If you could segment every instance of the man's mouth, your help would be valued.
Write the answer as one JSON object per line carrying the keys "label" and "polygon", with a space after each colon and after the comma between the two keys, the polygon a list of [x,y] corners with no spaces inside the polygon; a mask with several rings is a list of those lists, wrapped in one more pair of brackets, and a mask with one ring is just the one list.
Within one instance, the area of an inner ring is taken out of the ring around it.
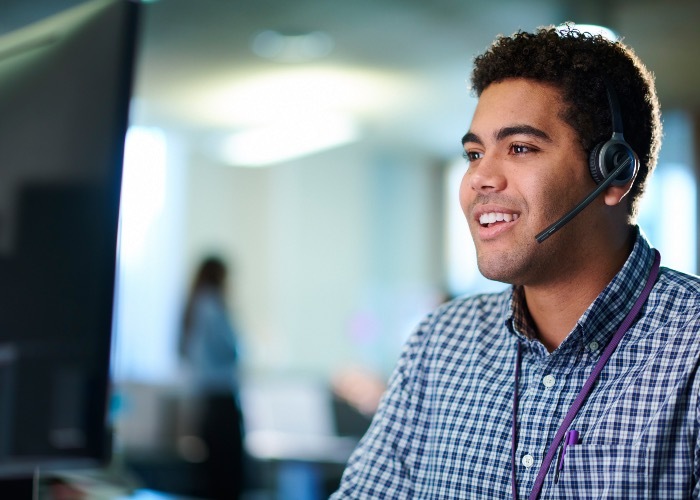
{"label": "man's mouth", "polygon": [[520,214],[511,213],[493,212],[487,212],[489,213],[484,213],[479,216],[479,223],[484,227],[492,227],[497,224],[505,222],[511,222],[517,220]]}

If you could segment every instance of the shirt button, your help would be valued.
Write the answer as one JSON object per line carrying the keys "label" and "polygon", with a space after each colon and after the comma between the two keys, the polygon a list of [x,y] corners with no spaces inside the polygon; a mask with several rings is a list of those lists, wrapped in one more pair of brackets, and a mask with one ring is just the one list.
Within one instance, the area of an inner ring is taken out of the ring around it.
{"label": "shirt button", "polygon": [[532,467],[534,463],[534,459],[532,455],[528,454],[527,454],[522,457],[522,464],[527,468],[528,468]]}
{"label": "shirt button", "polygon": [[593,341],[588,344],[589,351],[593,352],[599,349],[599,344],[595,341]]}
{"label": "shirt button", "polygon": [[543,385],[547,388],[551,388],[555,385],[556,381],[554,376],[550,375],[548,375],[544,377],[542,381]]}

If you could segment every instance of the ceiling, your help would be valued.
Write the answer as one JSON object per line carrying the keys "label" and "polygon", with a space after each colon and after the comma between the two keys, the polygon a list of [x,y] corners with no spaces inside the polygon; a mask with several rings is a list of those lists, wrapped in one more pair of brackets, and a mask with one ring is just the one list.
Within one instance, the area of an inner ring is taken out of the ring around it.
{"label": "ceiling", "polygon": [[[387,146],[418,151],[437,158],[449,158],[459,152],[459,140],[468,125],[475,100],[469,95],[468,82],[471,60],[499,34],[569,21],[607,25],[621,35],[655,74],[663,108],[700,109],[700,67],[698,63],[700,4],[697,0],[600,0],[585,2],[578,0],[306,0],[157,0],[144,5],[133,118],[135,122],[177,129],[203,144],[220,134],[248,129],[285,116],[287,127],[317,113],[350,116],[362,131],[358,137],[366,142],[380,141]],[[330,36],[332,51],[312,61],[290,62],[270,60],[254,55],[250,43],[263,29],[295,34],[321,31]],[[31,0],[0,0],[0,33],[81,2],[77,0]]]}

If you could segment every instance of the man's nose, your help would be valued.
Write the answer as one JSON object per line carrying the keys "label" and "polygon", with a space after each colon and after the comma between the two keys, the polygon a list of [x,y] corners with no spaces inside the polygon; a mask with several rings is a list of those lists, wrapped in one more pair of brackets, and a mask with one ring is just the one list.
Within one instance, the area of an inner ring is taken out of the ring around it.
{"label": "man's nose", "polygon": [[467,174],[471,189],[478,192],[483,192],[500,191],[505,189],[507,182],[502,168],[498,159],[494,158],[483,157],[475,164],[471,164]]}

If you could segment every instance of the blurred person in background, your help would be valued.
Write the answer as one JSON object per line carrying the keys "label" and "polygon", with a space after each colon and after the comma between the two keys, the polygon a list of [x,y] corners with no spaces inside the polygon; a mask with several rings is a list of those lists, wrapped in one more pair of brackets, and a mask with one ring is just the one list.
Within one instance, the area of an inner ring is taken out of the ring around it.
{"label": "blurred person in background", "polygon": [[237,334],[233,320],[227,309],[225,300],[227,277],[227,267],[223,260],[217,257],[209,257],[202,261],[194,277],[186,304],[179,347],[181,356],[187,367],[191,385],[199,402],[195,429],[205,446],[204,455],[205,477],[204,493],[210,498],[218,500],[233,500],[239,498],[243,488],[244,474],[242,413],[239,407],[237,366],[238,360]]}

